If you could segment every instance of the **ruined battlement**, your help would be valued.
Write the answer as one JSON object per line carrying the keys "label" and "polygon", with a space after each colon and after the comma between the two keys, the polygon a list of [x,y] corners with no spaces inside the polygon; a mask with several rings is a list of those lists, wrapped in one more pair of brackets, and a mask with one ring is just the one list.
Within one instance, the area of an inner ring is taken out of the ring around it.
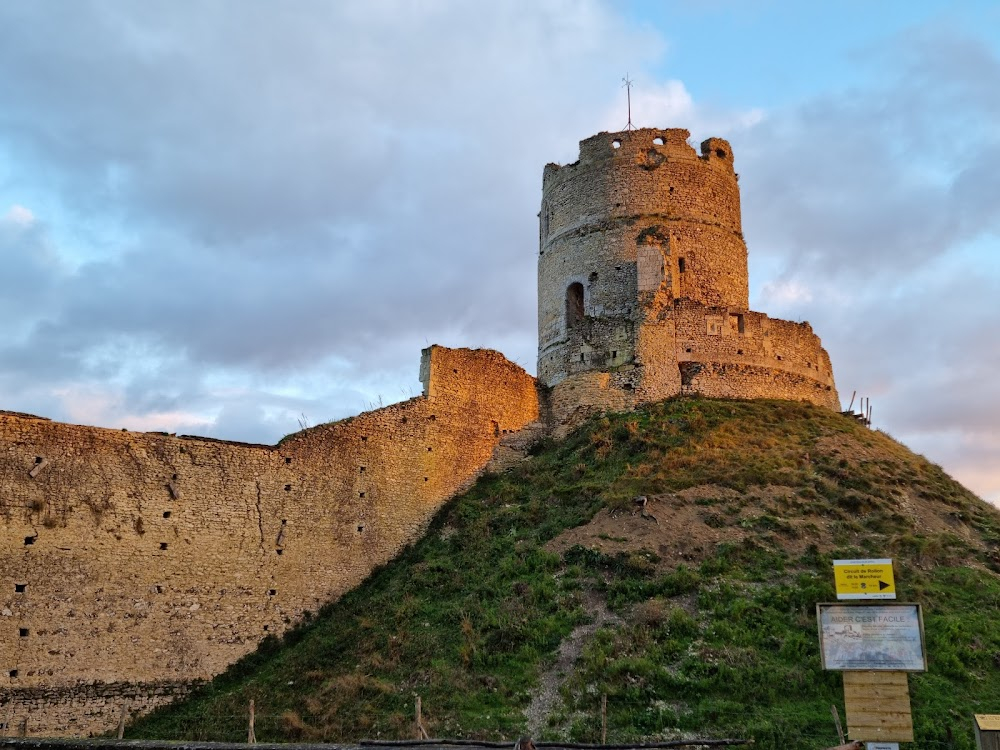
{"label": "ruined battlement", "polygon": [[544,169],[540,252],[545,253],[545,243],[567,232],[584,233],[592,230],[595,223],[614,221],[633,221],[652,215],[664,222],[695,222],[721,228],[742,238],[737,181],[728,141],[716,138],[704,141],[700,157],[686,141],[689,131],[677,129],[669,130],[641,129],[614,133],[602,133],[580,142],[580,160],[567,166],[549,165]]}
{"label": "ruined battlement", "polygon": [[731,170],[732,149],[725,139],[711,138],[701,143],[700,153],[689,144],[690,131],[679,128],[658,129],[652,128],[639,128],[617,132],[602,132],[581,141],[578,161],[568,165],[546,164],[543,176],[543,184],[552,178],[553,174],[562,171],[572,171],[612,159],[638,161],[644,160],[650,147],[655,148],[659,153],[668,158],[705,161],[719,167],[728,161]]}

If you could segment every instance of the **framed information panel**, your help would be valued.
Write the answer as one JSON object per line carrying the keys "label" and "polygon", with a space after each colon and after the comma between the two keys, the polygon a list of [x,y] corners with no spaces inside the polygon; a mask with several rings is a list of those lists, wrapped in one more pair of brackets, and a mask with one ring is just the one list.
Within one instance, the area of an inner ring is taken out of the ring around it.
{"label": "framed information panel", "polygon": [[823,668],[828,670],[851,671],[926,671],[926,655],[924,647],[922,612],[919,604],[861,604],[817,603],[817,617]]}

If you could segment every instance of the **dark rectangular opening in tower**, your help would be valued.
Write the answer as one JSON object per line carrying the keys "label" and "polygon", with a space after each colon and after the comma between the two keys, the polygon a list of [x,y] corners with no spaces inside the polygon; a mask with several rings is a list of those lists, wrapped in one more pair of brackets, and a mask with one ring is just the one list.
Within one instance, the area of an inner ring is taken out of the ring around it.
{"label": "dark rectangular opening in tower", "polygon": [[584,299],[584,289],[582,283],[576,282],[569,285],[566,294],[566,325],[568,329],[582,322],[585,314]]}

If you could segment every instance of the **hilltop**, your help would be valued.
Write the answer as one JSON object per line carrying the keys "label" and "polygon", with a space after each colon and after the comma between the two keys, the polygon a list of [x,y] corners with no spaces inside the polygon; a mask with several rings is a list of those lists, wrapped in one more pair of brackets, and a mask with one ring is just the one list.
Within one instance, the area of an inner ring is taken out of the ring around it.
{"label": "hilltop", "polygon": [[184,702],[160,710],[129,728],[126,737],[229,740],[245,739],[247,702],[257,703],[257,739],[330,741],[412,737],[414,697],[420,695],[430,736],[510,739],[529,731],[537,737],[598,741],[601,696],[607,694],[609,742],[700,736],[753,737],[759,747],[822,747],[838,743],[829,706],[843,707],[840,674],[820,670],[814,604],[835,599],[830,560],[843,557],[893,557],[900,600],[923,603],[930,671],[910,678],[917,747],[973,748],[970,713],[1000,710],[1000,627],[994,618],[1000,597],[1000,514],[929,462],[887,436],[823,408],[789,401],[726,401],[680,397],[633,412],[596,417],[560,443],[542,443],[528,460],[503,475],[487,475],[440,510],[423,538],[342,598],[309,617],[280,641],[272,638]]}

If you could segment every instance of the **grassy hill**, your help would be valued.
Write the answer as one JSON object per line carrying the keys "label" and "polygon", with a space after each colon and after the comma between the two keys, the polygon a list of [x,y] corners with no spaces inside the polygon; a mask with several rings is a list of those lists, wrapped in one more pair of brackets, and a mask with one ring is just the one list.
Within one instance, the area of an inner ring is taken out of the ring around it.
{"label": "grassy hill", "polygon": [[430,735],[508,740],[528,731],[539,738],[599,741],[601,695],[607,695],[608,742],[703,737],[752,737],[761,748],[820,747],[838,744],[829,706],[844,708],[840,674],[820,670],[814,603],[834,600],[832,558],[893,557],[900,600],[923,603],[930,669],[910,678],[917,747],[972,749],[971,712],[1000,712],[1000,515],[933,465],[887,436],[837,414],[794,402],[675,399],[638,412],[596,418],[560,444],[543,444],[528,461],[505,475],[485,477],[439,512],[424,538],[357,588],[278,641],[272,639],[186,701],[139,721],[125,736],[179,739],[245,740],[247,702],[256,701],[258,739],[333,741],[412,737],[414,696],[420,696]]}

